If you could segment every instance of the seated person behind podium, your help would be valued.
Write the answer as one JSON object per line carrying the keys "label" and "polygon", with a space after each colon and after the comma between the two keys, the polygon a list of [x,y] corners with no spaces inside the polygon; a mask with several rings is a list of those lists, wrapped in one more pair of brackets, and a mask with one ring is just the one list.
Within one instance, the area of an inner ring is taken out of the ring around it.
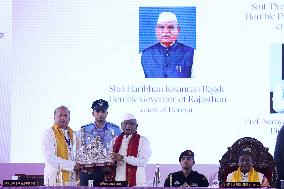
{"label": "seated person behind podium", "polygon": [[255,155],[252,149],[248,147],[247,147],[240,152],[238,163],[239,168],[235,171],[229,174],[227,177],[226,181],[229,182],[258,182],[264,187],[269,187],[269,183],[266,177],[262,173],[255,171],[253,167],[253,163],[255,159]]}
{"label": "seated person behind podium", "polygon": [[116,163],[115,181],[128,181],[128,185],[131,187],[136,186],[146,186],[146,171],[145,169],[151,155],[150,143],[146,137],[142,136],[137,133],[137,128],[138,126],[136,118],[133,114],[128,113],[123,116],[123,122],[121,123],[121,127],[124,132],[113,140],[113,151],[112,155],[113,159]]}
{"label": "seated person behind podium", "polygon": [[179,161],[182,168],[182,170],[177,172],[171,173],[167,176],[166,181],[165,179],[164,187],[208,187],[209,185],[207,178],[203,175],[197,172],[192,170],[192,166],[195,164],[194,157],[194,153],[190,150],[185,150],[187,151],[182,152],[179,157]]}

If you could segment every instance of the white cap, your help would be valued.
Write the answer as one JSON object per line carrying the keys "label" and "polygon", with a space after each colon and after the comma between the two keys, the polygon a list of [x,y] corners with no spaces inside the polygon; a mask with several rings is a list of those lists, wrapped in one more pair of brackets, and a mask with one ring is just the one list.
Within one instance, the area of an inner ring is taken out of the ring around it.
{"label": "white cap", "polygon": [[157,19],[157,24],[159,23],[171,21],[175,21],[178,22],[177,19],[176,15],[170,12],[162,12],[159,16],[158,21]]}
{"label": "white cap", "polygon": [[132,114],[130,113],[128,113],[124,115],[123,118],[124,122],[126,120],[130,120],[135,119],[136,120],[135,116]]}

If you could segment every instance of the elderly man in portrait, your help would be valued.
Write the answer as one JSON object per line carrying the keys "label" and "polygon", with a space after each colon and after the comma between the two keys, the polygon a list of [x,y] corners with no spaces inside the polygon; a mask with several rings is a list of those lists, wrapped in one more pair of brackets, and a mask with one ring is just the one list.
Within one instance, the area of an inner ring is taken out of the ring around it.
{"label": "elderly man in portrait", "polygon": [[144,71],[145,78],[191,78],[192,66],[193,62],[194,50],[193,48],[185,45],[177,41],[177,39],[180,33],[180,29],[176,15],[170,12],[162,12],[159,16],[156,27],[156,36],[159,42],[156,44],[147,48],[142,51],[141,59],[141,63]]}

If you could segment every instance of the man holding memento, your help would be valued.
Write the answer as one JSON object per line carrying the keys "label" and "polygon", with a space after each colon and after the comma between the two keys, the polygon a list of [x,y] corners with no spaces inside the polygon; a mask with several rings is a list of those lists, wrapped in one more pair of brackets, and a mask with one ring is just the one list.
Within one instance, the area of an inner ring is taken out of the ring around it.
{"label": "man holding memento", "polygon": [[[70,113],[69,109],[65,106],[61,106],[56,108],[54,112],[54,125],[50,128],[45,131],[42,138],[42,150],[43,156],[45,160],[44,177],[44,184],[47,186],[52,186],[69,182],[75,181],[75,173],[74,171],[80,168],[80,165],[74,161],[73,147],[74,139],[73,134],[73,130],[69,126],[70,117]],[[60,175],[61,179],[56,177]]]}
{"label": "man holding memento", "polygon": [[137,186],[146,186],[146,171],[145,169],[151,155],[150,143],[146,137],[142,136],[137,133],[137,128],[138,126],[136,118],[133,114],[128,113],[124,115],[121,126],[123,133],[114,139],[112,143],[113,147],[113,151],[112,156],[113,160],[116,161],[116,170],[115,181],[127,181],[130,187]]}
{"label": "man holding memento", "polygon": [[[77,146],[78,150],[77,155],[77,161],[82,165],[79,173],[81,186],[87,186],[89,180],[93,180],[95,186],[100,184],[111,171],[109,167],[103,164],[108,161],[108,153],[110,149],[110,143],[113,138],[120,135],[121,131],[119,127],[112,123],[105,121],[108,114],[108,109],[109,105],[108,102],[102,99],[100,99],[93,102],[91,107],[93,111],[92,111],[95,121],[82,127],[78,133],[78,137]],[[84,156],[85,163],[81,163],[84,161],[79,159]]]}

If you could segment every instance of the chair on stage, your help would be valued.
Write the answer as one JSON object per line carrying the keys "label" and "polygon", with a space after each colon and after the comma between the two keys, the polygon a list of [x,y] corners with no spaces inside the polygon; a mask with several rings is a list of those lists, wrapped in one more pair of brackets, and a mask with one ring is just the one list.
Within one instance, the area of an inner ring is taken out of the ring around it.
{"label": "chair on stage", "polygon": [[246,137],[239,139],[230,147],[228,147],[228,151],[223,155],[221,160],[219,160],[220,165],[218,173],[218,178],[220,182],[219,185],[221,187],[225,187],[225,185],[226,179],[228,174],[238,169],[238,157],[241,151],[242,150],[248,147],[252,149],[255,153],[256,155],[253,167],[257,171],[263,173],[268,180],[271,187],[276,187],[277,181],[277,172],[273,158],[273,157],[268,151],[269,149],[263,146],[261,142],[254,138],[249,137]]}

